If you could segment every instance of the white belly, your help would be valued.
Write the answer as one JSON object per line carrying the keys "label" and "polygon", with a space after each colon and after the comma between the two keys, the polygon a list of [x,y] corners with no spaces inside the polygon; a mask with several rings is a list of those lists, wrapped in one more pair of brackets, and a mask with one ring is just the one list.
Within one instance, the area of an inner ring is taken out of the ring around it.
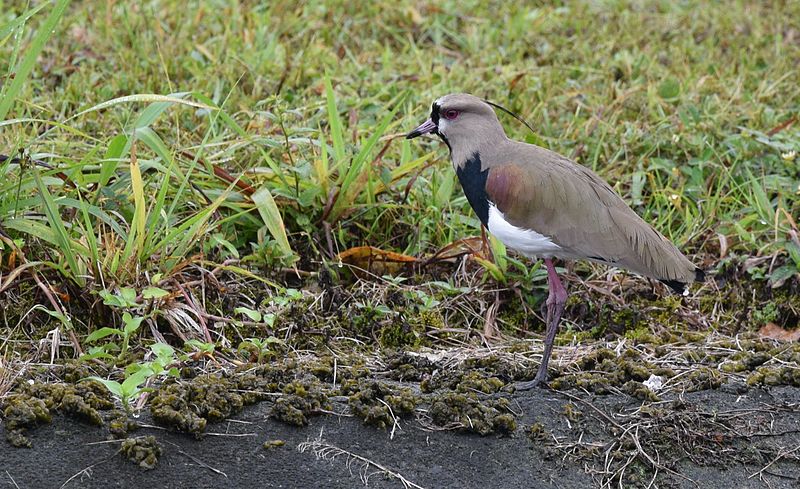
{"label": "white belly", "polygon": [[553,242],[550,238],[530,229],[525,229],[517,227],[505,220],[503,213],[497,209],[495,205],[490,202],[488,218],[488,228],[489,232],[499,239],[504,245],[530,257],[548,257],[559,256],[563,254],[564,250]]}

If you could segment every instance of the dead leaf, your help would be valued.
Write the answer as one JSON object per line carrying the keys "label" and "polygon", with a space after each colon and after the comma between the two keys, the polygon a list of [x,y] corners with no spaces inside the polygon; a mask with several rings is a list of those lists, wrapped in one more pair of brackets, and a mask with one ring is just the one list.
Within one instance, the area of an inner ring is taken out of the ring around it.
{"label": "dead leaf", "polygon": [[772,259],[772,256],[763,256],[761,257],[752,257],[745,260],[743,265],[744,271],[748,271],[753,268],[756,267],[769,260]]}
{"label": "dead leaf", "polygon": [[765,338],[788,342],[796,341],[800,340],[800,329],[788,330],[782,328],[774,323],[769,322],[760,329],[758,333],[761,338]]}
{"label": "dead leaf", "polygon": [[385,275],[393,275],[398,273],[402,267],[417,262],[417,258],[406,255],[369,246],[353,247],[341,253],[337,257],[342,263],[350,265],[354,267],[354,272],[358,275],[363,274],[362,271],[367,271],[380,276]]}
{"label": "dead leaf", "polygon": [[725,235],[721,233],[716,233],[719,241],[719,255],[720,259],[725,257],[727,253],[728,247],[728,241]]}

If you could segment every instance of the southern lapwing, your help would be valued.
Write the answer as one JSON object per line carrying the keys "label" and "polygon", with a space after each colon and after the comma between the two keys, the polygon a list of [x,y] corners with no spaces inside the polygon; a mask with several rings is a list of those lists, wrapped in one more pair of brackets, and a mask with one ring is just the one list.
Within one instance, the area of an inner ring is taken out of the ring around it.
{"label": "southern lapwing", "polygon": [[508,139],[490,103],[468,94],[449,94],[433,102],[430,118],[407,135],[408,139],[431,133],[438,135],[449,148],[455,171],[469,203],[485,227],[505,245],[529,257],[543,258],[548,273],[547,324],[542,361],[534,380],[516,385],[519,389],[530,388],[546,382],[548,365],[554,340],[568,294],[558,276],[551,259],[584,259],[626,269],[661,281],[677,292],[686,294],[688,284],[704,280],[704,273],[684,256],[672,243],[637,215],[604,180],[587,168],[545,148]]}

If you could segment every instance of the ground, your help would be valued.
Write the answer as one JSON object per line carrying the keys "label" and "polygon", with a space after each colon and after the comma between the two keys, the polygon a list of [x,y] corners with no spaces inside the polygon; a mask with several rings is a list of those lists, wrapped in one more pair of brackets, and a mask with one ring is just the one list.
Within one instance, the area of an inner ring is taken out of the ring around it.
{"label": "ground", "polygon": [[[514,392],[510,368],[524,377],[532,343],[480,349],[396,353],[358,365],[342,354],[335,386],[328,360],[309,355],[304,361],[267,368],[251,365],[225,375],[205,373],[171,385],[182,385],[194,403],[185,408],[213,419],[204,403],[214,398],[220,411],[231,406],[234,395],[257,395],[191,434],[174,432],[183,429],[150,409],[128,419],[125,429],[114,432],[121,414],[107,406],[98,410],[104,425],[95,427],[85,416],[54,407],[52,423],[31,423],[21,431],[32,447],[2,450],[0,462],[6,469],[4,484],[22,487],[130,487],[131,481],[164,487],[354,487],[365,483],[373,487],[582,487],[621,484],[632,487],[795,487],[800,479],[800,390],[788,378],[766,387],[759,380],[757,367],[735,375],[687,368],[651,391],[636,379],[687,367],[668,353],[660,359],[644,345],[633,348],[618,342],[616,350],[597,347],[575,353],[574,348],[560,347],[553,388]],[[684,354],[728,351],[717,357],[724,364],[738,355],[716,339],[672,345]],[[177,392],[161,387],[151,394],[151,407],[166,392]],[[783,354],[798,356],[800,348],[782,345]],[[559,389],[566,382],[583,382],[583,388]],[[81,366],[60,373],[72,380]],[[284,404],[296,407],[295,417],[286,415]],[[604,384],[593,375],[598,372],[609,378]],[[623,378],[612,379],[616,371],[625,371]],[[122,448],[137,443],[141,451]],[[2,429],[9,435],[8,421]]]}

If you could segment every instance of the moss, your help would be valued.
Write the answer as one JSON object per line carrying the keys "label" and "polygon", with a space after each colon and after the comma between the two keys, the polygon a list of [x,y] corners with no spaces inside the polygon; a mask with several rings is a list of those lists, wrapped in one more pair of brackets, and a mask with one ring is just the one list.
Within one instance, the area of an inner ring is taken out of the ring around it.
{"label": "moss", "polygon": [[25,431],[38,425],[51,422],[51,415],[49,410],[43,400],[26,396],[16,396],[7,403],[3,412],[6,425],[6,436],[8,441],[15,447],[31,447],[31,443],[24,435]]}
{"label": "moss", "polygon": [[280,421],[297,426],[304,426],[308,424],[308,416],[319,413],[321,409],[329,408],[328,396],[321,388],[319,381],[314,378],[313,380],[291,382],[283,388],[284,397],[279,398],[273,406],[270,416]]}
{"label": "moss", "polygon": [[422,391],[428,393],[441,389],[453,390],[459,392],[478,392],[486,394],[496,393],[507,384],[498,378],[480,370],[447,370],[431,376],[424,379],[420,385]]}
{"label": "moss", "polygon": [[[606,394],[612,392],[612,388],[622,388],[631,381],[640,385],[652,375],[656,375],[671,379],[676,373],[670,369],[656,366],[649,362],[641,360],[640,354],[635,350],[626,350],[619,356],[612,350],[601,348],[585,356],[577,362],[580,372],[554,378],[549,384],[552,389],[561,390],[576,388],[583,389],[596,394]],[[625,391],[641,398],[653,398],[643,391],[638,391],[632,383]]]}
{"label": "moss", "polygon": [[109,432],[113,438],[118,439],[124,438],[129,433],[138,429],[138,425],[123,411],[117,410],[112,412],[112,416],[107,424]]}
{"label": "moss", "polygon": [[418,316],[411,321],[425,329],[443,329],[446,324],[443,316],[440,311],[428,309],[420,312]]}
{"label": "moss", "polygon": [[688,380],[687,392],[692,392],[719,388],[725,382],[719,371],[706,367],[700,367],[686,376],[687,381]]}
{"label": "moss", "polygon": [[385,360],[388,377],[395,380],[404,381],[421,381],[424,375],[429,375],[437,368],[434,364],[424,356],[418,355],[412,355],[406,352],[401,351],[399,352],[390,352]]}
{"label": "moss", "polygon": [[66,382],[72,384],[77,384],[83,379],[95,374],[91,373],[84,363],[75,361],[69,361],[59,368],[57,369],[55,373]]}
{"label": "moss", "polygon": [[128,460],[138,465],[147,471],[155,468],[162,453],[162,448],[153,435],[140,437],[130,438],[123,441],[120,451]]}
{"label": "moss", "polygon": [[[493,355],[483,357],[475,358],[465,360],[463,364],[464,369],[469,370],[479,370],[485,373],[484,377],[488,379],[493,377],[498,380],[501,380],[504,384],[514,379],[521,380],[527,380],[527,376],[531,374],[531,368],[523,363],[509,359],[508,357]],[[479,389],[487,393],[490,389],[485,389]],[[492,379],[491,383],[495,383]]]}
{"label": "moss", "polygon": [[661,400],[653,391],[646,387],[643,383],[631,380],[627,382],[623,385],[623,391],[635,398],[645,401],[655,402]]}
{"label": "moss", "polygon": [[789,366],[775,367],[761,366],[747,378],[747,384],[751,386],[777,386],[782,385],[800,387],[800,370],[795,366]]}
{"label": "moss", "polygon": [[23,383],[2,406],[6,422],[8,440],[15,446],[30,446],[29,440],[25,437],[24,432],[40,424],[51,422],[53,412],[98,426],[104,425],[98,410],[107,410],[114,407],[109,393],[100,383],[89,381],[75,385],[59,383],[52,384],[38,383]]}
{"label": "moss", "polygon": [[275,403],[271,411],[270,416],[285,423],[297,426],[304,426],[308,424],[308,421],[305,415],[301,409],[295,406],[291,399],[287,398],[279,398]]}
{"label": "moss", "polygon": [[70,393],[63,396],[58,410],[63,413],[77,419],[80,419],[96,426],[103,426],[103,421],[98,411],[90,406],[90,404],[81,397]]}
{"label": "moss", "polygon": [[339,374],[338,369],[338,362],[336,362],[332,356],[325,356],[311,363],[307,368],[309,372],[323,382],[329,383],[333,383],[335,376]]}
{"label": "moss", "polygon": [[536,422],[526,427],[525,431],[528,438],[534,443],[538,445],[539,444],[550,441],[552,435],[548,432],[543,424],[539,422]]}
{"label": "moss", "polygon": [[743,358],[742,363],[747,369],[752,370],[762,365],[771,359],[772,355],[768,353],[764,352],[756,352],[755,354],[749,355],[744,359]]}
{"label": "moss", "polygon": [[737,373],[746,371],[748,369],[745,363],[741,362],[728,362],[726,363],[722,363],[719,367],[722,372],[727,373]]}
{"label": "moss", "polygon": [[492,433],[509,434],[516,430],[516,422],[510,411],[508,400],[504,398],[480,402],[476,399],[468,395],[452,392],[447,392],[433,396],[428,413],[435,424],[445,428],[462,430],[475,432],[484,436]]}
{"label": "moss", "polygon": [[393,426],[396,418],[412,414],[419,402],[419,398],[408,388],[393,389],[382,382],[364,380],[343,388],[343,394],[350,393],[348,403],[353,413],[367,424],[383,429]]}
{"label": "moss", "polygon": [[245,401],[240,394],[236,392],[238,386],[228,379],[215,375],[197,377],[188,381],[167,383],[157,389],[151,399],[150,406],[151,413],[156,422],[174,428],[179,431],[198,434],[203,432],[208,421],[219,421],[241,411]]}
{"label": "moss", "polygon": [[424,327],[414,325],[401,319],[397,319],[390,324],[382,327],[378,339],[381,346],[387,348],[412,347],[416,347],[421,344],[424,333]]}
{"label": "moss", "polygon": [[272,450],[285,446],[286,442],[283,440],[266,440],[262,445],[263,448],[267,450]]}
{"label": "moss", "polygon": [[583,412],[579,410],[575,404],[570,402],[565,404],[562,411],[563,415],[569,420],[574,422],[579,420],[583,416]]}

